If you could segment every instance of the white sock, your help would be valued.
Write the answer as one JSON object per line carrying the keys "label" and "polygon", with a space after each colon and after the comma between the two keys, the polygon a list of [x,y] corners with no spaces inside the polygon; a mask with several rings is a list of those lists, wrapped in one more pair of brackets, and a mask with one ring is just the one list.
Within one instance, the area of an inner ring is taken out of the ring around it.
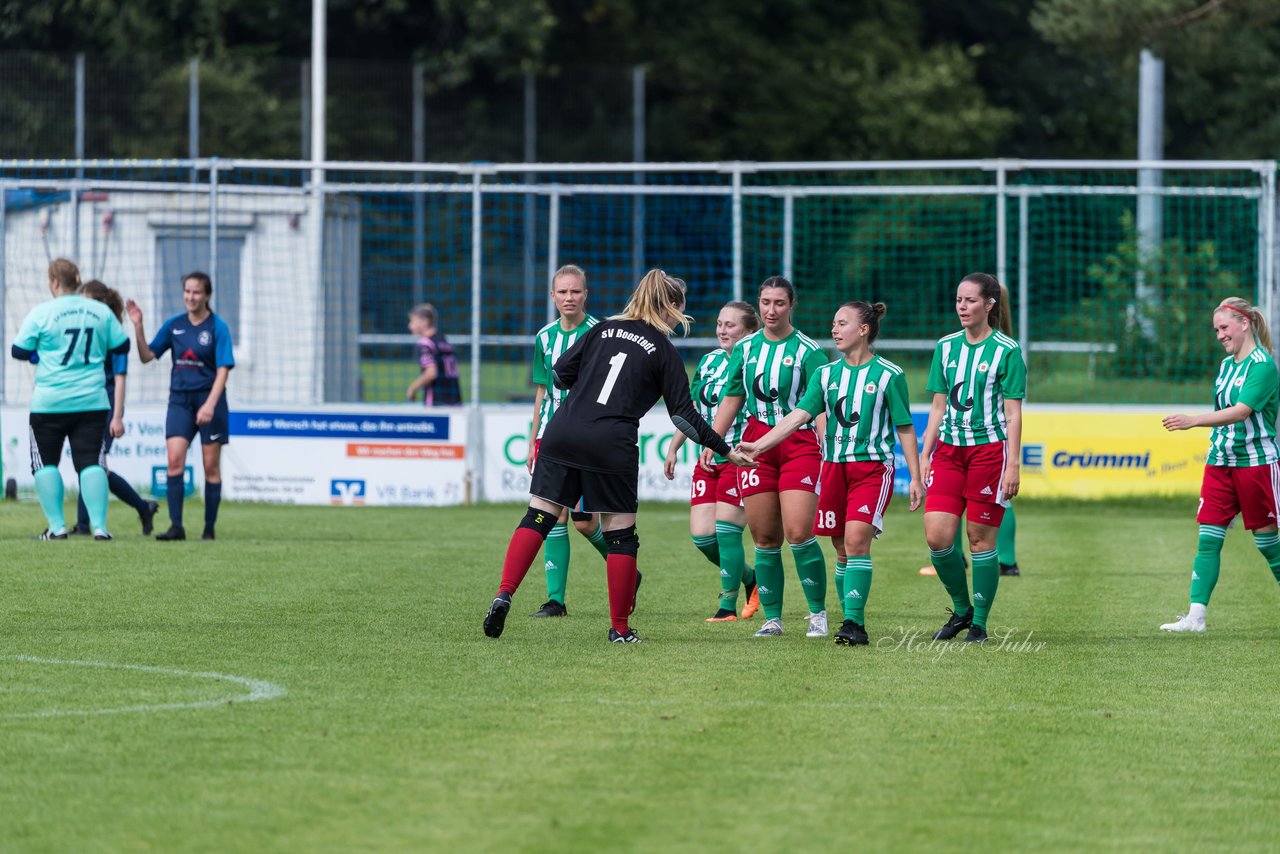
{"label": "white sock", "polygon": [[1206,606],[1199,603],[1190,603],[1188,616],[1194,620],[1201,622],[1205,621]]}

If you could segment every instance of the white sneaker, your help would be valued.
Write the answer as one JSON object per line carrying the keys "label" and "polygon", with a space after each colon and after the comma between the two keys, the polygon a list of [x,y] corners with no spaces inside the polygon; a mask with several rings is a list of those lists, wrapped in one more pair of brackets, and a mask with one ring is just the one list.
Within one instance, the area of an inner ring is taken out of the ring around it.
{"label": "white sneaker", "polygon": [[1201,618],[1198,619],[1190,615],[1181,616],[1174,622],[1163,624],[1159,627],[1162,631],[1173,632],[1198,632],[1203,633],[1206,629],[1205,619]]}
{"label": "white sneaker", "polygon": [[826,610],[815,613],[810,613],[809,618],[809,626],[807,632],[807,637],[826,637],[828,634],[828,625]]}
{"label": "white sneaker", "polygon": [[756,637],[772,637],[781,636],[783,633],[782,623],[780,619],[768,619],[754,635]]}

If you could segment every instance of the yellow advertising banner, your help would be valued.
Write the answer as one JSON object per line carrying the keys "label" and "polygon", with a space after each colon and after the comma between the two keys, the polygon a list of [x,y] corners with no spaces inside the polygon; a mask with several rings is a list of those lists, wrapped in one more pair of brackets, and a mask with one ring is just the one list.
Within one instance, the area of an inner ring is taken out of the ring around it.
{"label": "yellow advertising banner", "polygon": [[1162,413],[1056,411],[1051,409],[1028,408],[1024,413],[1020,494],[1027,496],[1093,498],[1140,495],[1198,495],[1209,442],[1209,429],[1167,432],[1161,424]]}

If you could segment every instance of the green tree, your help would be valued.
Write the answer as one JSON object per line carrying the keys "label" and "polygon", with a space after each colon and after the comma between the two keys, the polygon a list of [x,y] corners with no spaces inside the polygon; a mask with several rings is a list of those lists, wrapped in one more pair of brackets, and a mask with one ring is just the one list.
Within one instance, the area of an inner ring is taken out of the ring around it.
{"label": "green tree", "polygon": [[649,155],[651,159],[839,159],[986,156],[995,153],[996,142],[1014,119],[1011,112],[991,105],[976,82],[971,58],[953,45],[923,46],[918,3],[908,1],[788,0],[742,2],[711,0],[696,4],[664,0],[643,3],[626,0],[557,3],[558,23],[547,53],[547,70],[552,73],[569,58],[644,64],[649,68]]}
{"label": "green tree", "polygon": [[[1223,355],[1210,332],[1209,312],[1226,297],[1250,295],[1236,274],[1223,265],[1214,242],[1206,240],[1189,246],[1181,237],[1166,238],[1159,253],[1140,259],[1133,215],[1126,212],[1121,219],[1125,237],[1112,253],[1087,269],[1087,278],[1098,287],[1093,296],[1083,299],[1071,322],[1080,326],[1085,340],[1116,344],[1116,350],[1100,358],[1099,368],[1111,377],[1180,380],[1201,378],[1210,374]],[[1159,302],[1135,302],[1134,283],[1140,273],[1160,286],[1162,295]],[[1158,339],[1155,345],[1146,338],[1146,329],[1156,329]]]}
{"label": "green tree", "polygon": [[[1172,158],[1271,158],[1280,150],[1280,116],[1258,107],[1280,99],[1280,4],[1269,0],[1049,0],[1039,0],[1029,20],[1038,32],[1065,54],[1082,60],[1103,62],[1132,89],[1136,88],[1138,54],[1147,47],[1166,61],[1166,156]],[[1135,101],[1131,111],[1117,119],[1132,128],[1136,122]]]}

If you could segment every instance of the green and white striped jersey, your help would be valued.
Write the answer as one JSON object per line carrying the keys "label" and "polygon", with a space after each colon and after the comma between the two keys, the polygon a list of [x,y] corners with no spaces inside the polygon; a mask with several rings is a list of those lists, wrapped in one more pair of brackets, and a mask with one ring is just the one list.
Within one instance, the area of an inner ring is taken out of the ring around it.
{"label": "green and white striped jersey", "polygon": [[1224,359],[1215,382],[1215,411],[1228,408],[1238,403],[1244,403],[1254,411],[1242,422],[1212,428],[1207,464],[1237,467],[1267,465],[1277,460],[1276,426],[1280,381],[1275,363],[1267,351],[1259,345],[1239,363],[1231,357]]}
{"label": "green and white striped jersey", "polygon": [[[775,425],[793,410],[806,389],[810,379],[829,359],[816,341],[796,330],[780,341],[770,341],[762,328],[738,342],[731,353],[728,379],[721,396],[745,396],[742,412],[768,425]],[[812,423],[800,429],[814,429]]]}
{"label": "green and white striped jersey", "polygon": [[851,367],[843,358],[825,365],[815,373],[797,407],[815,416],[824,412],[828,415],[822,459],[829,462],[883,461],[894,459],[894,450],[897,438],[895,428],[912,424],[909,402],[909,393],[903,369],[896,364],[874,355],[868,363]]}
{"label": "green and white striped jersey", "polygon": [[581,324],[571,330],[564,331],[558,318],[545,326],[535,335],[535,350],[532,371],[532,383],[546,387],[546,392],[541,403],[539,430],[535,439],[540,439],[547,425],[569,392],[556,387],[552,379],[552,368],[558,358],[574,344],[588,330],[600,321],[588,314]]}
{"label": "green and white striped jersey", "polygon": [[1005,399],[1023,399],[1026,391],[1026,369],[1018,343],[1000,331],[994,331],[979,343],[969,344],[963,330],[941,338],[935,348],[927,388],[930,393],[947,395],[948,401],[941,425],[940,440],[955,446],[975,446],[1007,439],[1004,406]]}
{"label": "green and white striped jersey", "polygon": [[[728,371],[730,363],[730,354],[722,349],[718,348],[704,355],[698,363],[691,387],[691,396],[698,413],[709,423],[713,423],[716,409],[723,395],[723,390],[728,379]],[[746,421],[745,408],[735,420],[724,438],[731,447],[741,441]],[[725,462],[724,458],[717,456],[716,462]]]}

